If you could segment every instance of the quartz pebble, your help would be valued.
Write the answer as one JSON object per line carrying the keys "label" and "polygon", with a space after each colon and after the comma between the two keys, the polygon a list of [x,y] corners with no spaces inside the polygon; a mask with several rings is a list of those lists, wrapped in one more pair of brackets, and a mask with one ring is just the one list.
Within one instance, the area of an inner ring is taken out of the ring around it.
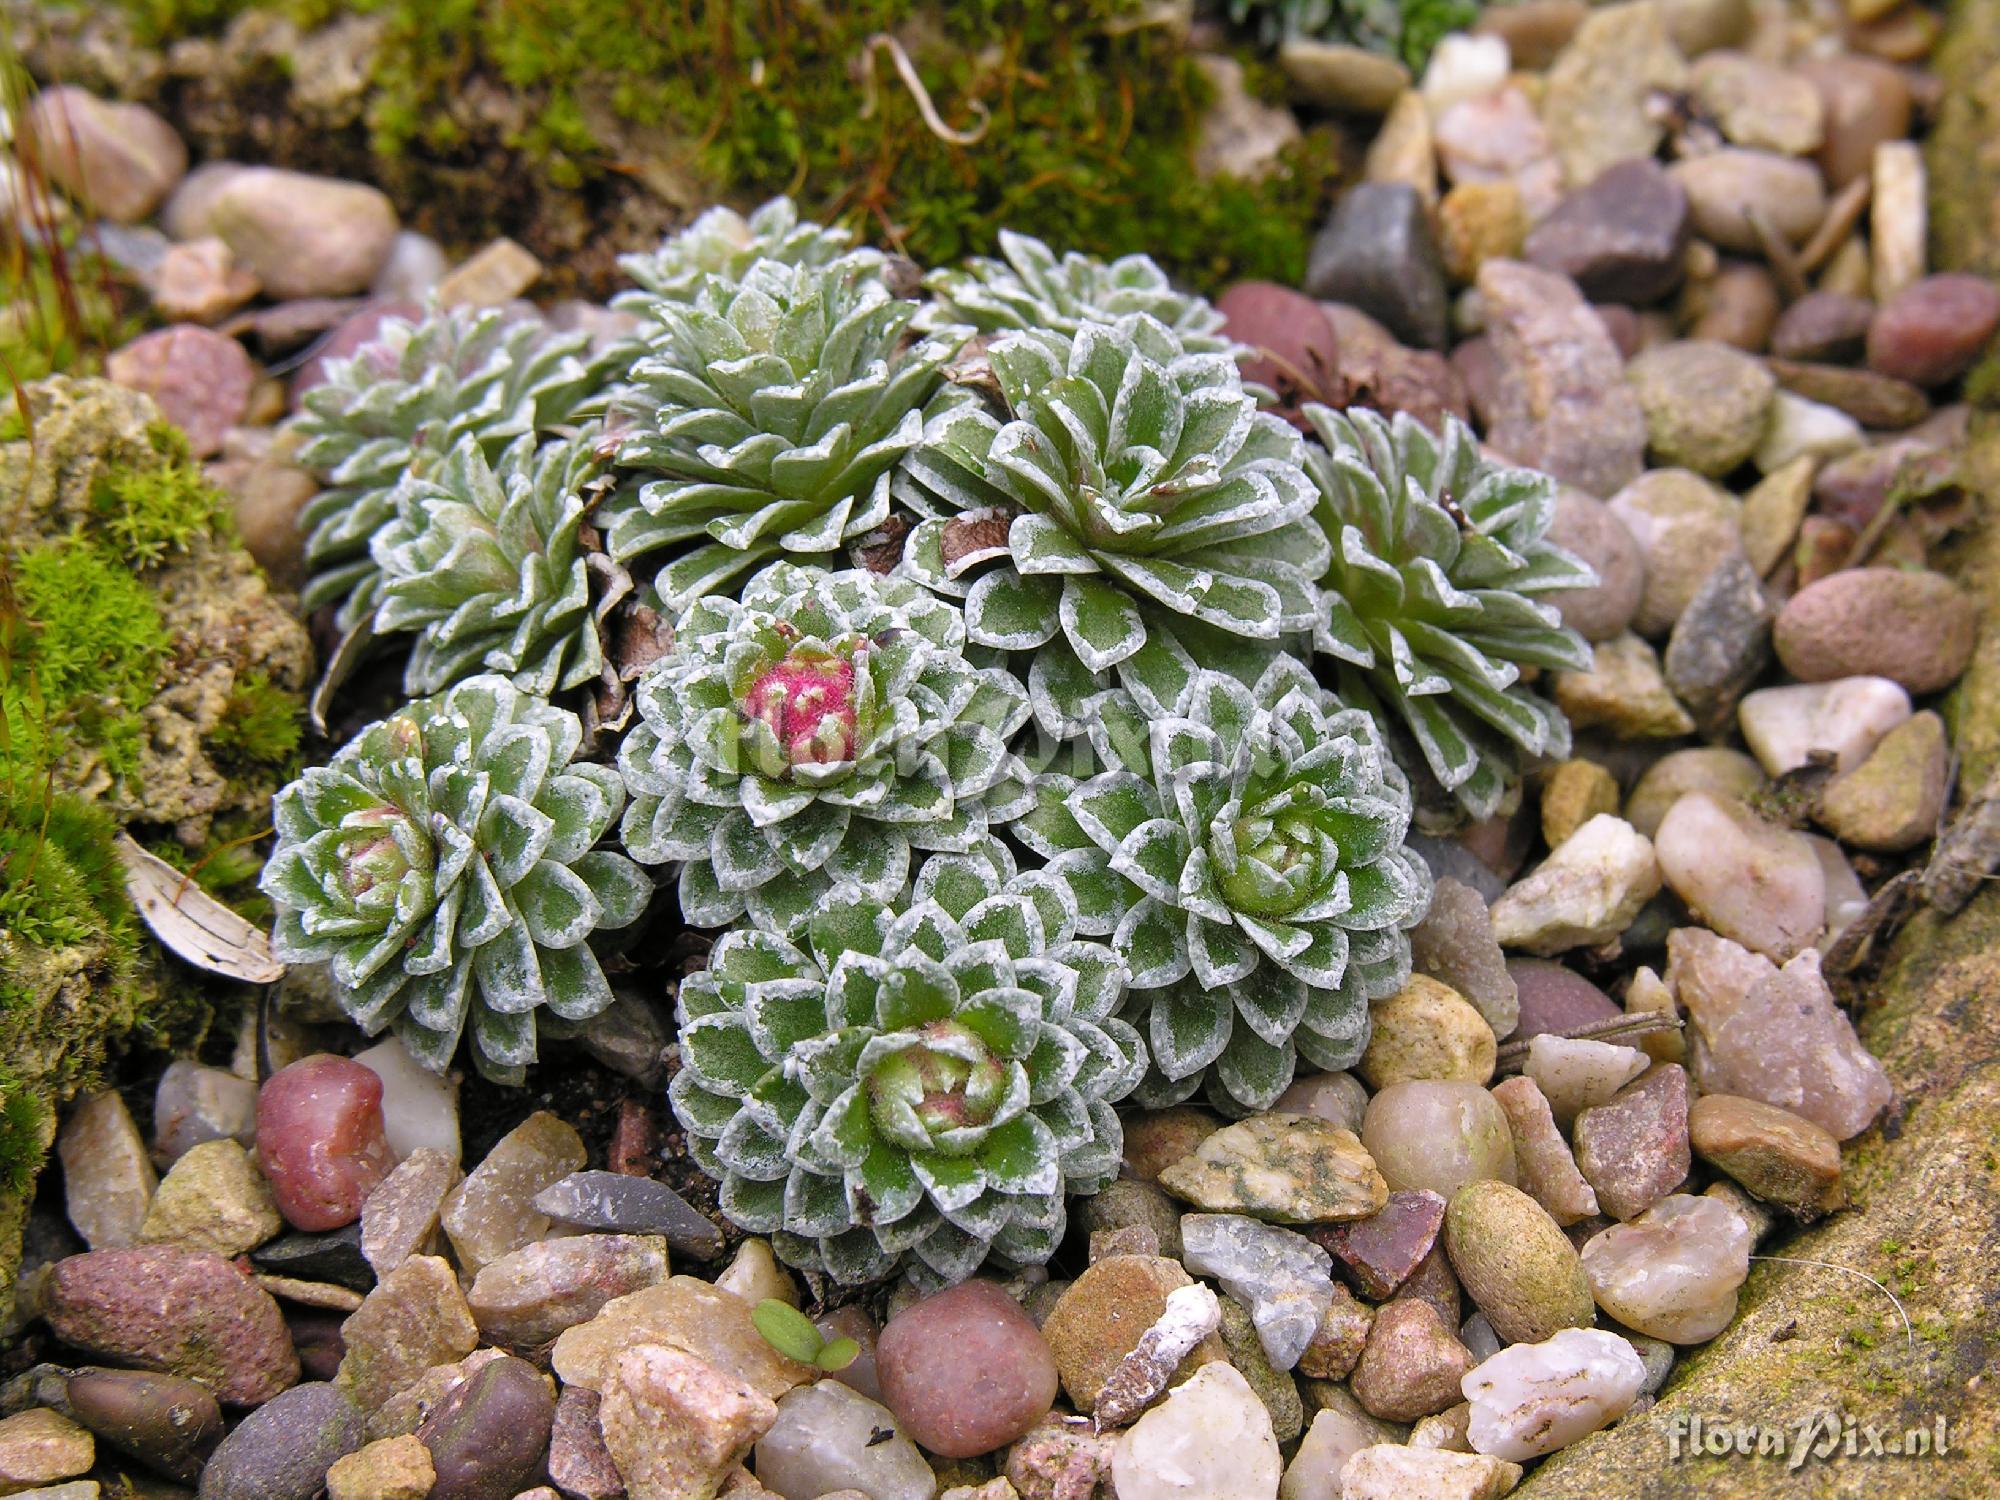
{"label": "quartz pebble", "polygon": [[1589,1290],[1570,1239],[1530,1195],[1500,1182],[1470,1183],[1452,1197],[1444,1222],[1444,1241],[1450,1263],[1463,1288],[1500,1337],[1511,1342],[1536,1342],[1565,1327],[1588,1327],[1594,1317]]}
{"label": "quartz pebble", "polygon": [[1544,1032],[1531,1038],[1523,1073],[1541,1090],[1558,1124],[1567,1128],[1582,1111],[1609,1100],[1624,1086],[1641,1075],[1649,1064],[1645,1054],[1632,1047],[1584,1038],[1571,1038]]}
{"label": "quartz pebble", "polygon": [[1508,1078],[1490,1091],[1507,1116],[1512,1135],[1519,1185],[1560,1225],[1566,1226],[1595,1215],[1601,1210],[1595,1193],[1579,1169],[1555,1122],[1551,1108],[1534,1079],[1524,1074]]}
{"label": "quartz pebble", "polygon": [[136,224],[146,219],[187,173],[188,155],[181,138],[167,121],[141,104],[100,99],[78,86],[54,85],[29,96],[22,132],[35,142],[36,156],[51,182],[117,224]]}
{"label": "quartz pebble", "polygon": [[1748,1275],[1751,1236],[1744,1222],[1725,1205],[1712,1198],[1675,1194],[1665,1197],[1629,1223],[1611,1226],[1585,1243],[1581,1258],[1594,1298],[1605,1311],[1629,1327],[1675,1344],[1700,1343],[1720,1332],[1735,1318],[1738,1290]]}
{"label": "quartz pebble", "polygon": [[1820,92],[1823,109],[1823,142],[1815,157],[1830,187],[1838,189],[1871,172],[1877,145],[1909,135],[1912,111],[1911,90],[1900,70],[1870,58],[1848,54],[1803,59],[1794,69]]}
{"label": "quartz pebble", "polygon": [[1054,1413],[1008,1450],[1004,1461],[1004,1475],[1024,1500],[1094,1500],[1100,1483],[1109,1486],[1112,1441],[1095,1433],[1088,1418]]}
{"label": "quartz pebble", "polygon": [[1769,230],[1788,244],[1801,244],[1819,225],[1828,207],[1821,173],[1810,163],[1766,151],[1727,147],[1677,162],[1670,171],[1687,194],[1695,232],[1722,249],[1756,254],[1762,246],[1752,215],[1761,215]]}
{"label": "quartz pebble", "polygon": [[[1358,1135],[1367,1105],[1368,1091],[1350,1072],[1305,1074],[1297,1078],[1273,1105],[1273,1112],[1309,1115]],[[1164,1236],[1161,1244],[1169,1244]]]}
{"label": "quartz pebble", "polygon": [[731,1263],[714,1281],[717,1289],[729,1292],[754,1306],[764,1300],[776,1300],[792,1306],[800,1305],[799,1289],[793,1277],[778,1264],[768,1241],[754,1237],[743,1241]]}
{"label": "quartz pebble", "polygon": [[1521,1479],[1521,1466],[1492,1456],[1397,1445],[1374,1445],[1354,1454],[1341,1471],[1340,1500],[1495,1500],[1511,1492]]}
{"label": "quartz pebble", "polygon": [[464,1358],[478,1346],[478,1330],[450,1264],[439,1257],[416,1255],[404,1260],[369,1293],[362,1306],[341,1327],[345,1348],[337,1381],[366,1411],[373,1412],[430,1368]]}
{"label": "quartz pebble", "polygon": [[1628,1342],[1616,1334],[1593,1329],[1568,1328],[1537,1344],[1515,1344],[1489,1359],[1465,1377],[1462,1391],[1471,1408],[1468,1436],[1474,1451],[1517,1462],[1555,1451],[1609,1424],[1632,1406],[1646,1378],[1646,1367]]}
{"label": "quartz pebble", "polygon": [[756,1443],[755,1469],[760,1482],[785,1500],[816,1500],[833,1489],[856,1488],[875,1500],[931,1500],[937,1489],[935,1477],[917,1448],[887,1409],[837,1382],[823,1381],[801,1387],[777,1401],[775,1421]]}
{"label": "quartz pebble", "polygon": [[[1857,767],[1886,736],[1911,718],[1911,701],[1907,690],[1884,676],[1852,676],[1821,683],[1794,684],[1760,689],[1745,696],[1738,708],[1738,720],[1744,739],[1766,772],[1775,777],[1811,764],[1816,756],[1828,756],[1834,769],[1845,771]],[[1718,785],[1701,789],[1722,792]]]}
{"label": "quartz pebble", "polygon": [[73,1347],[120,1363],[201,1381],[230,1405],[257,1405],[296,1382],[300,1368],[277,1304],[229,1261],[214,1253],[163,1246],[139,1246],[95,1251],[57,1261],[42,1286],[41,1313],[57,1337]]}
{"label": "quartz pebble", "polygon": [[547,1111],[538,1111],[502,1138],[446,1200],[440,1218],[461,1266],[473,1276],[485,1265],[548,1234],[550,1218],[533,1206],[537,1193],[584,1167],[586,1152],[575,1128]]}
{"label": "quartz pebble", "polygon": [[149,290],[155,308],[165,321],[211,324],[257,295],[261,288],[256,276],[235,265],[227,245],[217,238],[211,237],[169,246],[154,273]]}
{"label": "quartz pebble", "polygon": [[993,1282],[973,1280],[926,1297],[893,1316],[880,1333],[875,1356],[883,1400],[912,1438],[930,1451],[950,1459],[988,1453],[1022,1436],[1049,1412],[1060,1386],[1055,1358],[1042,1335],[1015,1300]]}
{"label": "quartz pebble", "polygon": [[1824,403],[1810,400],[1791,391],[1780,389],[1771,400],[1768,423],[1752,459],[1758,471],[1767,475],[1805,456],[1822,462],[1835,459],[1862,447],[1865,439],[1859,423],[1846,413]]}
{"label": "quartz pebble", "polygon": [[456,1165],[461,1153],[455,1082],[420,1065],[397,1038],[392,1038],[355,1055],[354,1061],[374,1072],[381,1079],[384,1135],[393,1154],[404,1159],[420,1148],[437,1151]]}
{"label": "quartz pebble", "polygon": [[123,1248],[137,1243],[158,1179],[129,1110],[116,1092],[108,1091],[88,1096],[75,1106],[57,1134],[56,1148],[63,1170],[66,1213],[71,1224],[92,1250]]}
{"label": "quartz pebble", "polygon": [[214,1394],[198,1381],[166,1374],[104,1369],[85,1369],[72,1374],[64,1384],[68,1412],[101,1441],[174,1482],[191,1485],[198,1482],[204,1462],[225,1431],[222,1415]]}
{"label": "quartz pebble", "polygon": [[387,260],[399,224],[386,194],[363,184],[261,166],[242,168],[223,181],[206,209],[210,226],[275,300],[339,296],[365,291]]}
{"label": "quartz pebble", "polygon": [[1516,1172],[1506,1118],[1485,1088],[1470,1084],[1415,1081],[1391,1085],[1372,1097],[1361,1134],[1391,1190],[1428,1190],[1448,1198],[1467,1182],[1491,1178],[1513,1183]]}
{"label": "quartz pebble", "polygon": [[360,1213],[360,1250],[377,1277],[386,1276],[411,1255],[430,1253],[434,1247],[443,1201],[461,1178],[455,1159],[430,1147],[418,1147],[370,1193]]}
{"label": "quartz pebble", "polygon": [[1914,694],[1932,693],[1952,684],[1969,662],[1979,629],[1979,608],[1968,594],[1942,575],[1919,569],[1868,567],[1839,571],[1802,589],[1789,600],[1776,621],[1774,641],[1781,664],[1802,682],[1821,682],[1860,674],[1888,677]]}
{"label": "quartz pebble", "polygon": [[756,1331],[750,1305],[705,1281],[683,1275],[609,1301],[593,1319],[567,1329],[557,1340],[549,1363],[560,1380],[601,1391],[621,1351],[636,1344],[656,1344],[682,1349],[775,1399],[812,1376],[810,1368],[779,1353]]}
{"label": "quartz pebble", "polygon": [[242,1254],[279,1235],[285,1226],[270,1190],[242,1146],[233,1139],[208,1141],[185,1152],[161,1181],[139,1235],[140,1243],[164,1243],[231,1256]]}
{"label": "quartz pebble", "polygon": [[1441,1194],[1421,1189],[1393,1192],[1383,1209],[1369,1218],[1315,1229],[1311,1238],[1331,1254],[1344,1276],[1369,1298],[1387,1300],[1411,1277],[1436,1243],[1444,1216],[1446,1201]]}
{"label": "quartz pebble", "polygon": [[436,1476],[429,1500],[509,1500],[542,1470],[552,1426],[555,1398],[551,1380],[522,1359],[503,1357],[491,1361],[448,1393],[428,1414],[415,1434],[431,1454]]}
{"label": "quartz pebble", "polygon": [[[1928,179],[1921,146],[1915,141],[1884,141],[1876,147],[1871,172],[1872,192],[1869,207],[1869,244],[1871,267],[1871,291],[1878,304],[1893,304],[1898,296],[1920,281],[1926,268],[1926,243],[1928,231]],[[2000,315],[2000,307],[1988,302],[1990,314]]]}
{"label": "quartz pebble", "polygon": [[1686,927],[1670,933],[1668,981],[1691,1020],[1689,1071],[1703,1092],[1740,1095],[1798,1113],[1843,1141],[1863,1131],[1888,1104],[1894,1092],[1881,1064],[1863,1048],[1822,977],[1819,952],[1808,948],[1779,968],[1766,958],[1712,933]]}
{"label": "quartz pebble", "polygon": [[1700,919],[1720,935],[1776,958],[1788,958],[1817,939],[1825,923],[1825,878],[1816,854],[1800,834],[1762,819],[1739,804],[1697,790],[1679,798],[1662,821],[1655,847],[1665,881]]}
{"label": "quartz pebble", "polygon": [[1460,1381],[1473,1367],[1472,1357],[1429,1301],[1402,1297],[1379,1308],[1362,1354],[1348,1383],[1356,1399],[1369,1414],[1390,1421],[1409,1422],[1443,1409],[1458,1399]]}
{"label": "quartz pebble", "polygon": [[[1700,746],[1671,752],[1645,769],[1626,798],[1624,817],[1641,833],[1656,839],[1659,826],[1671,806],[1689,791],[1706,791],[1726,799],[1746,801],[1761,791],[1767,782],[1757,763],[1739,751],[1720,747]],[[1748,695],[1738,710],[1739,723],[1747,723],[1745,708],[1757,694]],[[1749,711],[1752,717],[1762,709]]]}
{"label": "quartz pebble", "polygon": [[[1040,1327],[1054,1355],[1063,1388],[1075,1408],[1091,1413],[1107,1380],[1138,1345],[1146,1330],[1158,1323],[1173,1292],[1192,1283],[1180,1262],[1158,1257],[1119,1255],[1094,1262],[1063,1293]],[[1213,1344],[1198,1347],[1182,1368],[1189,1368],[1220,1352]]]}
{"label": "quartz pebble", "polygon": [[[1431,905],[1423,921],[1411,932],[1412,965],[1417,973],[1428,975],[1451,987],[1477,1010],[1497,1038],[1512,1032],[1518,1019],[1519,1000],[1493,928],[1488,905],[1478,892],[1458,880],[1444,875],[1435,880]],[[1351,1128],[1357,1128],[1366,1096],[1356,1097]],[[1286,1103],[1289,1093],[1278,1101],[1277,1108],[1298,1110],[1299,1105]]]}
{"label": "quartz pebble", "polygon": [[1449,986],[1427,976],[1415,973],[1400,991],[1373,1006],[1370,1041],[1355,1069],[1371,1089],[1416,1078],[1485,1083],[1494,1073],[1496,1044],[1492,1029],[1475,1008]]}
{"label": "quartz pebble", "polygon": [[1271,1500],[1278,1490],[1283,1465],[1267,1412],[1243,1376],[1226,1364],[1208,1364],[1123,1433],[1112,1449],[1111,1475],[1119,1500],[1182,1500],[1197,1494],[1208,1500]]}
{"label": "quartz pebble", "polygon": [[1321,1401],[1279,1488],[1279,1500],[1342,1500],[1342,1470],[1350,1458],[1362,1449],[1379,1444],[1401,1444],[1406,1428],[1371,1417],[1354,1399],[1345,1385],[1327,1381],[1310,1381],[1305,1387]]}
{"label": "quartz pebble", "polygon": [[194,1146],[228,1137],[247,1147],[254,1145],[257,1084],[229,1071],[177,1058],[164,1068],[155,1091],[153,1115],[153,1148],[158,1157],[169,1166]]}
{"label": "quartz pebble", "polygon": [[605,1443],[627,1485],[639,1495],[712,1495],[742,1463],[754,1443],[772,1428],[779,1414],[769,1397],[683,1352],[662,1346],[641,1344],[624,1352],[606,1385],[599,1412]]}
{"label": "quartz pebble", "polygon": [[1601,814],[1589,820],[1547,858],[1530,876],[1510,887],[1491,910],[1495,934],[1501,945],[1545,956],[1577,947],[1605,943],[1622,933],[1642,906],[1658,892],[1661,878],[1651,842],[1617,816]]}
{"label": "quartz pebble", "polygon": [[1942,718],[1927,709],[1889,732],[1860,765],[1836,778],[1824,789],[1816,817],[1845,844],[1870,851],[1898,852],[1920,847],[1937,833],[1948,789],[1950,749]]}
{"label": "quartz pebble", "polygon": [[195,324],[183,323],[149,332],[109,354],[104,365],[107,378],[152,397],[168,420],[185,432],[192,455],[204,458],[220,451],[226,431],[243,421],[258,377],[257,369],[238,341]]}
{"label": "quartz pebble", "polygon": [[1577,1114],[1573,1129],[1576,1164],[1595,1191],[1603,1211],[1620,1220],[1633,1219],[1686,1180],[1691,1163],[1688,1134],[1690,1100],[1686,1070],[1675,1064],[1660,1064],[1602,1104],[1590,1107]]}
{"label": "quartz pebble", "polygon": [[354,1221],[369,1194],[396,1165],[383,1133],[381,1080],[374,1072],[349,1059],[319,1053],[297,1061],[273,1074],[260,1088],[257,1104],[258,1161],[284,1219],[301,1230],[333,1230]]}
{"label": "quartz pebble", "polygon": [[347,1393],[335,1385],[316,1382],[294,1386],[254,1410],[215,1450],[201,1474],[199,1500],[314,1500],[324,1489],[327,1471],[341,1458],[363,1446],[366,1437],[363,1416]]}
{"label": "quartz pebble", "polygon": [[530,1244],[480,1268],[467,1293],[467,1302],[483,1337],[491,1343],[524,1349],[548,1343],[569,1327],[594,1317],[608,1301],[665,1280],[669,1269],[666,1242],[655,1237],[618,1235],[580,1235]]}
{"label": "quartz pebble", "polygon": [[1824,108],[1820,95],[1810,82],[1784,68],[1742,53],[1718,51],[1703,57],[1692,69],[1692,98],[1701,110],[1714,120],[1726,138],[1736,145],[1796,156],[1809,155],[1823,143]]}
{"label": "quartz pebble", "polygon": [[534,1209],[556,1221],[584,1229],[662,1236],[674,1251],[709,1260],[720,1254],[724,1243],[720,1229],[666,1185],[655,1180],[602,1171],[578,1171],[542,1189],[533,1200]]}
{"label": "quartz pebble", "polygon": [[1203,1140],[1191,1155],[1161,1174],[1159,1185],[1198,1207],[1220,1213],[1242,1212],[1278,1223],[1313,1223],[1362,1217],[1381,1209],[1389,1191],[1369,1154],[1353,1134],[1310,1116],[1266,1113],[1221,1129]]}
{"label": "quartz pebble", "polygon": [[1333,1296],[1329,1252],[1303,1235],[1238,1214],[1187,1214],[1182,1221],[1183,1262],[1191,1272],[1213,1278],[1248,1308],[1262,1346],[1274,1369],[1291,1370],[1316,1333]]}
{"label": "quartz pebble", "polygon": [[1840,1208],[1844,1203],[1839,1142],[1816,1124],[1790,1111],[1756,1101],[1723,1094],[1709,1094],[1696,1101],[1689,1115],[1691,1145],[1700,1158],[1730,1175],[1759,1198],[1775,1204],[1809,1221]]}

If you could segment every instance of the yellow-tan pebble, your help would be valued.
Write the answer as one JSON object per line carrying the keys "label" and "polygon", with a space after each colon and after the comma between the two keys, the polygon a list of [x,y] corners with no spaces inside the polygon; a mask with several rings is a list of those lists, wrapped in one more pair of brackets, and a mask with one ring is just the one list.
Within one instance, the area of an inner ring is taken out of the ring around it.
{"label": "yellow-tan pebble", "polygon": [[1407,1081],[1435,1081],[1486,1084],[1495,1070],[1497,1043],[1493,1031],[1475,1007],[1451,987],[1426,976],[1416,975],[1395,995],[1373,1008],[1373,1035],[1356,1071],[1373,1091]]}

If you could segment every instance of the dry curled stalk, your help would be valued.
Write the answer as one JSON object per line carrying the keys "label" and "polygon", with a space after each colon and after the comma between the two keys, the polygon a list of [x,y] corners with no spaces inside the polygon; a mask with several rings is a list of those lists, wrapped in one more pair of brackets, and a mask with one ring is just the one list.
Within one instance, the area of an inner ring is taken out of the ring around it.
{"label": "dry curled stalk", "polygon": [[983,102],[976,99],[970,101],[970,107],[978,117],[978,123],[969,130],[956,130],[946,124],[938,113],[906,50],[896,38],[886,33],[876,33],[865,43],[861,57],[862,106],[859,113],[862,119],[872,118],[877,102],[875,57],[878,50],[887,52],[899,76],[912,97],[926,126],[935,136],[952,144],[967,146],[975,144],[983,138],[990,124],[990,114]]}

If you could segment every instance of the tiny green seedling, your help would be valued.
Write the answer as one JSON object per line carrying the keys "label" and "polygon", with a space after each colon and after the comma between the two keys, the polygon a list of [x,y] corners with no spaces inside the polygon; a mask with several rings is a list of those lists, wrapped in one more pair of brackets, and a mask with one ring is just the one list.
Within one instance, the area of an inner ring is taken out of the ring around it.
{"label": "tiny green seedling", "polygon": [[812,1365],[829,1374],[844,1369],[858,1357],[861,1348],[854,1339],[847,1337],[826,1341],[817,1327],[798,1309],[776,1298],[766,1298],[753,1309],[753,1321],[761,1336],[778,1351],[799,1362]]}

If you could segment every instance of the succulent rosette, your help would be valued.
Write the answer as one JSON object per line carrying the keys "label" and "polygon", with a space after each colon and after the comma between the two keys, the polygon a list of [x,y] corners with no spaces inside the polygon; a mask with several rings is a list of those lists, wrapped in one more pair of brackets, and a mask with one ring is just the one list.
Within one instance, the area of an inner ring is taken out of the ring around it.
{"label": "succulent rosette", "polygon": [[900,572],[963,602],[968,638],[983,646],[1035,654],[1035,671],[1072,684],[1110,671],[1151,713],[1170,713],[1212,641],[1262,660],[1287,634],[1309,632],[1320,615],[1318,582],[1329,561],[1323,538],[1307,521],[1316,498],[1297,431],[1257,407],[1227,354],[1189,354],[1162,324],[1137,314],[1114,326],[1086,322],[1070,340],[1041,332],[1003,335],[986,352],[1003,410],[970,401],[938,410],[898,477],[898,496],[925,518],[910,532]]}
{"label": "succulent rosette", "polygon": [[1028,714],[1026,692],[1008,672],[969,662],[958,610],[906,580],[780,563],[753,577],[740,601],[711,596],[690,607],[677,623],[675,649],[640,680],[635,695],[640,718],[622,744],[618,762],[632,796],[622,829],[626,849],[643,863],[678,862],[681,913],[692,926],[721,927],[745,916],[762,929],[795,932],[832,886],[850,883],[878,900],[894,900],[911,874],[912,852],[966,852],[1025,808],[1028,795],[1009,746]]}
{"label": "succulent rosette", "polygon": [[1524,757],[1563,757],[1570,748],[1570,727],[1561,711],[1523,682],[1523,668],[1589,671],[1591,647],[1536,595],[1596,584],[1593,569],[1546,538],[1555,510],[1554,482],[1541,473],[1484,459],[1469,428],[1452,419],[1440,437],[1402,413],[1391,422],[1361,408],[1342,413],[1315,404],[1304,411],[1325,447],[1309,445],[1306,462],[1321,497],[1315,513],[1332,549],[1314,645],[1337,662],[1341,699],[1408,729],[1428,773],[1474,819],[1493,815],[1518,782]]}
{"label": "succulent rosette", "polygon": [[554,334],[536,318],[514,318],[501,309],[438,309],[419,319],[390,318],[354,356],[325,360],[325,379],[304,394],[289,427],[303,438],[296,460],[317,471],[329,486],[305,505],[300,516],[310,577],[300,600],[307,610],[338,603],[340,627],[349,630],[369,618],[379,592],[379,570],[370,550],[373,537],[395,520],[397,487],[406,479],[431,473],[465,438],[473,438],[491,459],[517,438],[568,419],[590,391],[594,377],[583,361],[588,336]]}
{"label": "succulent rosette", "polygon": [[890,471],[923,436],[923,408],[941,386],[940,370],[964,340],[963,328],[907,337],[917,303],[893,297],[879,276],[880,257],[856,252],[820,266],[758,260],[736,280],[709,276],[691,303],[655,299],[649,310],[660,326],[613,406],[609,424],[619,439],[618,462],[635,476],[604,508],[610,553],[621,560],[669,549],[653,586],[675,612],[772,558],[826,562],[884,522],[890,511]]}
{"label": "succulent rosette", "polygon": [[734,281],[761,259],[793,266],[823,265],[852,252],[853,233],[800,218],[795,202],[782,195],[763,204],[747,217],[724,205],[707,209],[681,230],[667,236],[655,250],[619,256],[618,266],[637,284],[637,290],[619,293],[612,301],[615,308],[646,314],[655,298],[691,304],[711,275]]}
{"label": "succulent rosette", "polygon": [[998,235],[1002,258],[972,257],[961,267],[942,268],[929,274],[924,283],[936,298],[936,316],[989,333],[1038,329],[1073,335],[1086,323],[1116,324],[1130,315],[1143,314],[1166,326],[1189,353],[1233,353],[1236,345],[1222,333],[1223,315],[1205,298],[1176,289],[1156,262],[1144,254],[1130,254],[1108,262],[1074,251],[1059,256],[1041,240],[1003,228]]}
{"label": "succulent rosette", "polygon": [[613,827],[624,801],[624,786],[610,768],[572,761],[583,735],[578,717],[522,692],[502,676],[469,678],[441,696],[419,701],[365,730],[322,767],[309,769],[275,799],[276,844],[260,884],[277,909],[272,948],[283,961],[328,963],[343,1009],[369,1035],[392,1025],[418,1061],[441,1072],[468,1031],[475,1063],[488,1076],[517,1083],[537,1054],[537,1014],[570,1023],[594,1016],[614,998],[588,941],[593,933],[637,921],[652,893],[652,881],[630,858],[595,847]]}
{"label": "succulent rosette", "polygon": [[1325,1070],[1350,1067],[1367,1044],[1369,1004],[1399,989],[1410,973],[1409,931],[1429,907],[1430,877],[1423,861],[1404,845],[1411,814],[1407,783],[1383,751],[1371,720],[1317,688],[1301,663],[1280,657],[1254,692],[1221,673],[1201,672],[1172,716],[1154,720],[1114,691],[1097,705],[1098,750],[1114,768],[1084,781],[1051,773],[1037,779],[1037,808],[1013,832],[1048,861],[1047,874],[1068,888],[1081,932],[1105,935],[1129,971],[1126,1015],[1145,1024],[1153,1066],[1137,1097],[1150,1108],[1181,1101],[1205,1086],[1209,1100],[1232,1115],[1267,1109],[1292,1079],[1299,1056]]}
{"label": "succulent rosette", "polygon": [[484,670],[505,672],[522,691],[543,697],[596,679],[604,666],[597,611],[604,589],[595,589],[583,530],[601,468],[595,449],[595,427],[574,438],[538,444],[532,435],[523,435],[490,464],[478,440],[464,437],[432,474],[413,479],[402,488],[396,521],[376,534],[371,550],[382,575],[374,626],[378,633],[413,631],[417,634],[405,675],[405,691],[426,695]]}
{"label": "succulent rosette", "polygon": [[1014,1267],[1047,1261],[1065,1232],[1065,1193],[1095,1191],[1117,1175],[1123,1138],[1111,1105],[1133,1087],[1145,1064],[1139,1035],[1116,1016],[1124,968],[1104,944],[1079,940],[1063,905],[1030,879],[1008,880],[1012,861],[991,845],[967,855],[932,858],[909,898],[888,903],[845,885],[826,895],[796,938],[740,927],[718,938],[706,969],[682,982],[678,1003],[681,1065],[669,1094],[697,1162],[721,1183],[721,1210],[749,1233],[768,1234],[782,1259],[849,1284],[882,1279],[901,1267],[925,1287],[962,1281],[991,1257]]}

